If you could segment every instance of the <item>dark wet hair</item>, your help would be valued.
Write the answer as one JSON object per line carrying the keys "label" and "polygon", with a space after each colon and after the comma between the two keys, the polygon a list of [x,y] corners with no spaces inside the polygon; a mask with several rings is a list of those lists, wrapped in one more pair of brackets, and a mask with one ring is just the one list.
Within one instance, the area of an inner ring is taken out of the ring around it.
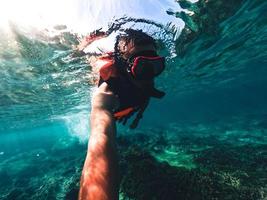
{"label": "dark wet hair", "polygon": [[124,72],[124,67],[127,66],[126,60],[122,57],[122,53],[120,51],[119,46],[119,42],[121,41],[125,41],[125,45],[128,45],[132,41],[135,46],[139,46],[152,45],[156,48],[156,43],[155,39],[142,31],[143,30],[126,29],[120,34],[116,37],[116,40],[114,48],[114,56],[115,66],[117,66],[121,72]]}
{"label": "dark wet hair", "polygon": [[114,48],[114,52],[119,52],[119,48],[118,45],[121,40],[125,41],[125,45],[130,44],[128,43],[133,42],[134,45],[138,46],[153,45],[156,49],[156,43],[155,39],[142,31],[143,30],[125,29],[124,32],[117,36],[116,41]]}

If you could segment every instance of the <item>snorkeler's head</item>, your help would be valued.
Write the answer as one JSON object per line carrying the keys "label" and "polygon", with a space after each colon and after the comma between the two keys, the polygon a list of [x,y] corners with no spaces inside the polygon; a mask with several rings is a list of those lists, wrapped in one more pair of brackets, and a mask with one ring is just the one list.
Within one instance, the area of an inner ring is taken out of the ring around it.
{"label": "snorkeler's head", "polygon": [[156,44],[155,39],[150,36],[142,31],[143,30],[126,29],[124,32],[117,36],[117,37],[115,45],[115,52],[118,56],[119,55],[125,59],[128,59],[130,56],[139,52],[148,51],[156,51]]}
{"label": "snorkeler's head", "polygon": [[115,45],[114,50],[114,66],[116,66],[122,77],[126,77],[127,80],[137,88],[142,90],[145,93],[150,96],[158,98],[162,98],[165,94],[165,93],[158,90],[154,87],[154,78],[160,74],[165,68],[165,57],[160,57],[157,53],[157,48],[155,39],[147,34],[140,30],[127,29],[121,34],[117,36]]}
{"label": "snorkeler's head", "polygon": [[140,30],[127,29],[123,33],[118,36],[115,45],[115,50],[114,55],[115,65],[119,70],[123,74],[127,77],[133,82],[138,81],[138,83],[142,82],[143,83],[149,83],[149,84],[153,83],[154,78],[160,74],[164,70],[165,66],[165,58],[158,55],[157,52],[155,39],[147,34]]}

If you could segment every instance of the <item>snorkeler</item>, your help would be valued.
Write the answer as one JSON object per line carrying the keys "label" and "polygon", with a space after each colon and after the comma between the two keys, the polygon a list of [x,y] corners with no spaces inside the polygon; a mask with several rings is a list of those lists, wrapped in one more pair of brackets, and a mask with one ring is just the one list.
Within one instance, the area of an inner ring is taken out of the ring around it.
{"label": "snorkeler", "polygon": [[[104,82],[106,82],[111,90],[119,99],[120,105],[117,109],[113,110],[113,114],[116,120],[123,123],[125,125],[129,118],[136,114],[135,118],[129,128],[136,128],[148,104],[151,97],[162,98],[165,94],[164,92],[157,90],[154,86],[154,78],[160,74],[165,69],[165,58],[158,56],[155,40],[150,36],[140,30],[126,29],[124,32],[117,36],[114,51],[98,57],[97,61],[91,65],[98,70],[99,77],[98,86],[99,86]],[[80,52],[86,47],[94,41],[107,36],[108,35],[104,32],[97,30],[85,38],[85,40],[77,47]]]}
{"label": "snorkeler", "polygon": [[[150,97],[161,98],[166,94],[158,90],[154,87],[154,78],[160,74],[165,68],[165,59],[157,54],[156,42],[152,37],[139,30],[128,29],[117,37],[113,53],[109,53],[100,57],[96,62],[95,66],[99,71],[98,89],[92,98],[91,123],[91,131],[87,154],[82,174],[79,196],[79,199],[96,199],[100,200],[113,199],[118,199],[118,190],[119,186],[118,175],[118,163],[116,155],[116,129],[115,120],[121,121],[124,125],[133,114],[137,113],[130,127],[136,128],[140,119],[149,102]],[[98,39],[106,36],[105,32],[96,31],[84,40],[78,47],[79,51],[83,50],[87,45]]]}

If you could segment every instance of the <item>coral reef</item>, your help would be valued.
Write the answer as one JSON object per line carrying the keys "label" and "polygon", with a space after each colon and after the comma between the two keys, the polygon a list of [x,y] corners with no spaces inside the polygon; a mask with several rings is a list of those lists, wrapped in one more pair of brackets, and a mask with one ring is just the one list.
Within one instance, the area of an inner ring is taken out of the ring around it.
{"label": "coral reef", "polygon": [[[122,195],[121,199],[220,199],[252,199],[250,200],[263,199],[266,197],[266,179],[267,173],[265,167],[267,163],[267,144],[257,144],[251,145],[244,143],[241,145],[236,144],[231,139],[232,134],[228,139],[222,136],[200,134],[195,135],[191,133],[187,137],[183,135],[167,136],[162,140],[162,135],[152,137],[148,134],[136,133],[137,134],[126,138],[120,138],[119,142],[121,159],[120,164],[122,173],[121,190]],[[177,153],[172,159],[177,159],[179,156],[178,151],[184,151],[194,156],[193,161],[197,167],[189,169],[185,167],[170,166],[171,160],[164,162],[159,162],[156,158],[159,153],[168,147],[173,149],[175,145]],[[242,131],[237,131],[236,137],[242,138]],[[155,146],[157,147],[155,154]]]}
{"label": "coral reef", "polygon": [[[203,125],[189,126],[175,124],[167,129],[162,130],[154,129],[146,129],[133,132],[120,133],[118,137],[119,162],[121,179],[120,200],[166,199],[197,200],[205,199],[230,200],[262,200],[267,198],[267,169],[267,145],[266,130],[261,128],[237,129],[228,124],[229,129]],[[29,199],[66,199],[70,200],[77,199],[79,187],[79,181],[86,150],[86,144],[71,138],[60,139],[50,148],[37,148],[17,153],[12,156],[7,152],[0,155],[0,199],[6,200],[13,199],[20,200]]]}
{"label": "coral reef", "polygon": [[[0,165],[0,199],[7,200],[14,199],[18,200],[33,199],[77,199],[77,197],[79,186],[79,181],[83,162],[86,150],[86,145],[82,145],[77,142],[74,142],[70,140],[66,140],[67,144],[56,143],[52,149],[36,149],[26,152],[22,152],[3,160]],[[10,155],[6,155],[7,158]]]}

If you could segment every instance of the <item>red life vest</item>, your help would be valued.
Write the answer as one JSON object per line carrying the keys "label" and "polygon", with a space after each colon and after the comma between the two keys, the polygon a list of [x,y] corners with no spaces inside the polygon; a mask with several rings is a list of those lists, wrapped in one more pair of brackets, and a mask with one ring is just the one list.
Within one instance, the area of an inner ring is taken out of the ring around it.
{"label": "red life vest", "polygon": [[[99,74],[101,78],[105,81],[107,81],[109,78],[118,76],[118,74],[117,70],[114,65],[114,61],[110,56],[106,56],[98,59],[95,64],[97,68],[98,70],[99,68]],[[136,109],[133,107],[129,107],[127,108],[114,113],[114,117],[118,120],[128,115],[134,111]]]}

